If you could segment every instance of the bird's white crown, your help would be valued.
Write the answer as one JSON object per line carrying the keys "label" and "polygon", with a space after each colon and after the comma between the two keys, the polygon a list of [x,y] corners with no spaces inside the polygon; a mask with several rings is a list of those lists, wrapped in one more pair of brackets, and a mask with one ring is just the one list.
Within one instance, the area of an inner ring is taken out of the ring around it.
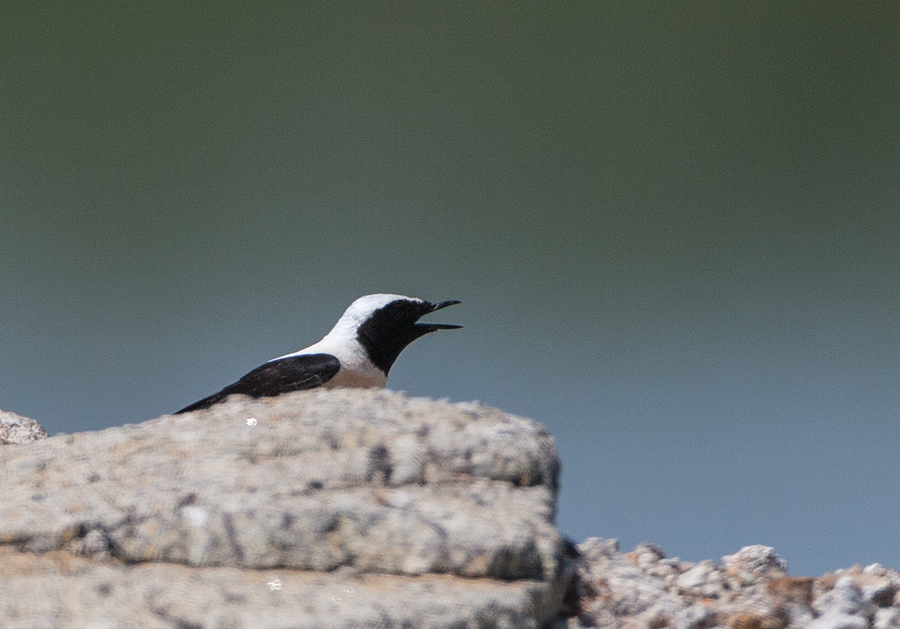
{"label": "bird's white crown", "polygon": [[358,327],[370,317],[377,310],[397,300],[403,300],[419,302],[424,300],[395,294],[373,294],[363,296],[357,299],[348,307],[329,334],[346,334],[355,338]]}

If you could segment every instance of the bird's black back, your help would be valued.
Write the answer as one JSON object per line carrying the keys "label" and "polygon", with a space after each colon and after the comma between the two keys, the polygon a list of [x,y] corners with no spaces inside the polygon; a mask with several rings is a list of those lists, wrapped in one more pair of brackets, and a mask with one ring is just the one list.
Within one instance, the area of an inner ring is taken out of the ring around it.
{"label": "bird's black back", "polygon": [[184,413],[208,408],[233,394],[242,394],[255,398],[276,396],[285,393],[316,388],[332,379],[340,369],[340,362],[336,357],[329,354],[309,354],[281,358],[268,362],[244,375],[241,379],[218,392],[181,409],[176,414]]}

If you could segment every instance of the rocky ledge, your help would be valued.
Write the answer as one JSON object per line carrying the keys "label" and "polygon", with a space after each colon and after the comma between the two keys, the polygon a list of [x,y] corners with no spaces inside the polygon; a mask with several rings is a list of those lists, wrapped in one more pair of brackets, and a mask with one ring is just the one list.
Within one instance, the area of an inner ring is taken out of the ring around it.
{"label": "rocky ledge", "polygon": [[621,553],[615,540],[592,538],[573,548],[554,527],[559,464],[553,440],[541,425],[476,403],[455,404],[410,398],[388,391],[308,391],[259,402],[238,396],[209,410],[94,432],[48,437],[35,421],[0,411],[0,463],[4,491],[0,511],[0,625],[5,629],[221,629],[388,628],[663,629],[900,629],[900,574],[876,564],[814,577],[788,576],[785,563],[769,546],[749,546],[720,560],[694,563],[669,558],[652,543]]}
{"label": "rocky ledge", "polygon": [[408,398],[392,391],[308,391],[256,402],[240,396],[209,410],[93,432],[57,436],[0,448],[0,472],[4,481],[0,518],[0,572],[3,576],[0,617],[5,628],[103,628],[544,627],[557,623],[567,584],[567,545],[553,525],[559,465],[552,437],[540,424],[478,404],[455,404]]}

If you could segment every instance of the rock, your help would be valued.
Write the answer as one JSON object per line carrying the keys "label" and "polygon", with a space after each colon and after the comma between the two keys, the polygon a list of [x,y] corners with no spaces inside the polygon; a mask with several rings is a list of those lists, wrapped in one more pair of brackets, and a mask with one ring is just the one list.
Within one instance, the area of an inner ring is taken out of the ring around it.
{"label": "rock", "polygon": [[844,613],[834,610],[829,610],[809,624],[809,629],[868,629],[869,623],[866,618],[854,615]]}
{"label": "rock", "polygon": [[875,606],[863,599],[857,585],[850,575],[838,577],[832,589],[819,596],[813,601],[812,607],[820,615],[811,625],[811,629],[846,629],[867,628],[876,611]]}
{"label": "rock", "polygon": [[672,624],[676,629],[702,629],[715,625],[715,614],[710,611],[707,607],[701,604],[695,604],[684,610],[679,611],[676,615]]}
{"label": "rock", "polygon": [[782,616],[770,614],[769,615],[750,612],[746,612],[732,616],[729,620],[729,626],[733,629],[784,629],[788,624],[787,619]]}
{"label": "rock", "polygon": [[864,569],[856,567],[815,578],[785,576],[786,564],[769,546],[749,546],[734,554],[723,557],[721,566],[709,561],[694,563],[665,559],[665,554],[653,544],[641,543],[631,552],[619,554],[617,541],[592,538],[577,547],[582,555],[577,562],[579,613],[565,622],[568,629],[599,627],[619,629],[645,628],[660,629],[664,627],[694,629],[726,627],[741,629],[892,629],[900,628],[900,573],[875,564]]}
{"label": "rock", "polygon": [[699,563],[695,565],[677,577],[676,584],[680,590],[691,590],[700,596],[713,597],[717,595],[722,579],[716,567],[712,562],[707,560]]}
{"label": "rock", "polygon": [[539,627],[552,622],[561,608],[566,586],[566,544],[553,525],[559,465],[552,437],[538,424],[477,404],[453,404],[410,398],[388,391],[331,390],[305,392],[256,401],[238,397],[208,410],[88,433],[59,436],[5,451],[0,470],[4,479],[4,500],[0,506],[0,571],[5,575],[3,616],[23,627],[309,627],[406,626],[429,627]]}
{"label": "rock", "polygon": [[900,611],[895,607],[884,609],[878,609],[875,614],[872,625],[874,629],[888,629],[900,627]]}
{"label": "rock", "polygon": [[787,570],[786,562],[776,554],[773,548],[760,545],[752,545],[743,548],[735,554],[722,557],[722,563],[725,568],[732,570],[742,570],[757,574],[785,574]]}
{"label": "rock", "polygon": [[813,608],[821,614],[831,611],[838,611],[843,613],[854,614],[863,610],[868,604],[862,600],[856,584],[851,576],[847,575],[837,579],[833,588],[815,599],[812,604]]}
{"label": "rock", "polygon": [[767,590],[769,594],[777,604],[782,606],[792,604],[807,607],[811,605],[813,598],[813,591],[814,579],[810,577],[773,577],[768,580]]}
{"label": "rock", "polygon": [[29,443],[38,440],[45,439],[49,436],[40,424],[35,420],[5,411],[0,411],[0,445],[5,445]]}
{"label": "rock", "polygon": [[238,627],[276,629],[317,629],[321,627],[404,627],[440,628],[449,627],[538,627],[534,606],[545,599],[546,585],[538,582],[508,582],[430,574],[413,577],[392,575],[308,572],[283,569],[253,570],[230,568],[197,568],[161,562],[123,565],[94,561],[58,550],[43,554],[20,553],[8,548],[0,550],[4,579],[3,628],[8,629],[93,628],[142,629],[181,627]]}
{"label": "rock", "polygon": [[0,442],[20,445],[0,450],[4,497],[0,505],[0,616],[4,629],[252,628],[372,627],[584,629],[592,626],[614,629],[900,629],[900,573],[880,565],[856,566],[817,577],[788,577],[786,564],[770,546],[748,546],[718,562],[669,559],[659,547],[646,542],[623,554],[616,540],[590,538],[574,549],[553,526],[560,468],[552,438],[539,424],[477,404],[454,404],[415,399],[387,391],[308,391],[258,402],[239,397],[205,411],[95,432],[48,437],[35,421],[0,412]]}

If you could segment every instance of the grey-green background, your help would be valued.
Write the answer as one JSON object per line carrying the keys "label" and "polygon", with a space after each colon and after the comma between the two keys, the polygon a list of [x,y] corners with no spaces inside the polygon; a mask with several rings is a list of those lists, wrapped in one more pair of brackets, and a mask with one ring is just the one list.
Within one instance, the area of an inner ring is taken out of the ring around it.
{"label": "grey-green background", "polygon": [[798,575],[875,561],[900,569],[900,9],[895,2],[707,2],[321,2],[3,2],[0,21],[0,408],[36,418],[52,433],[91,430],[154,418],[216,390],[262,362],[320,339],[354,297],[376,291],[464,302],[431,318],[466,328],[426,337],[404,352],[388,385],[415,395],[482,401],[544,422],[555,434],[565,467],[558,523],[577,542],[591,535],[620,538],[624,549],[646,539],[685,559],[717,558],[752,543],[772,545]]}

